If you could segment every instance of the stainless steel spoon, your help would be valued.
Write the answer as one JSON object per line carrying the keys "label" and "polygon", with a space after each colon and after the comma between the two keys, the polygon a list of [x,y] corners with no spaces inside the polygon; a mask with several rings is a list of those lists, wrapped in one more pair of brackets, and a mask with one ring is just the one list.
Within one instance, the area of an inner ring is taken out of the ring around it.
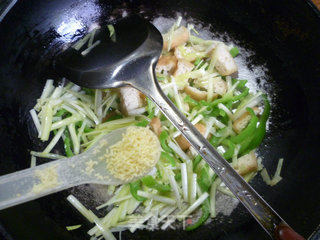
{"label": "stainless steel spoon", "polygon": [[[87,183],[110,185],[117,185],[127,183],[116,178],[107,170],[107,163],[103,156],[108,148],[122,139],[122,135],[126,131],[128,127],[124,127],[113,131],[103,136],[86,151],[82,154],[76,155],[70,158],[65,158],[31,168],[5,175],[0,177],[0,210],[6,208],[29,201],[56,192],[75,186]],[[159,160],[161,149],[159,142],[159,148],[154,150],[159,153],[155,155],[155,163]],[[149,171],[142,173],[142,175],[130,180],[130,181],[134,181],[145,175],[152,170],[150,167]]]}
{"label": "stainless steel spoon", "polygon": [[230,190],[247,209],[258,222],[273,239],[304,239],[292,230],[284,221],[262,198],[228,163],[197,130],[164,94],[161,89],[158,83],[154,72],[157,61],[161,54],[162,48],[162,37],[159,31],[150,23],[138,17],[133,16],[119,21],[115,26],[115,36],[111,39],[107,28],[103,27],[98,31],[95,37],[95,41],[101,42],[85,56],[81,55],[86,47],[84,47],[77,51],[73,48],[69,48],[60,55],[56,62],[56,66],[61,75],[80,86],[99,89],[112,88],[116,88],[124,86],[131,86],[139,90],[152,100],[160,109],[163,113],[182,134],[216,173]]}

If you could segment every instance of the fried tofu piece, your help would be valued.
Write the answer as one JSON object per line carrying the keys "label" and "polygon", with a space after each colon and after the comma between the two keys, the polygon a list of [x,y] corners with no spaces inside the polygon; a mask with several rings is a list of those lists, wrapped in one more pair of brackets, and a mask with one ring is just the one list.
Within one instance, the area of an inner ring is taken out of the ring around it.
{"label": "fried tofu piece", "polygon": [[186,73],[191,72],[194,67],[194,63],[193,65],[192,63],[188,61],[183,59],[179,59],[177,63],[177,66],[175,70],[173,75],[176,76],[178,76]]}
{"label": "fried tofu piece", "polygon": [[206,91],[202,91],[194,87],[192,87],[188,85],[184,89],[185,93],[191,97],[193,99],[198,101],[202,100],[206,100],[207,98],[207,93]]}
{"label": "fried tofu piece", "polygon": [[[181,135],[180,135],[174,140],[176,140],[180,147],[183,151],[185,151],[192,145]],[[199,132],[203,135],[204,135],[206,130],[206,126],[200,123],[198,123],[194,125]]]}
{"label": "fried tofu piece", "polygon": [[219,73],[223,76],[232,75],[230,74],[234,73],[238,71],[238,68],[234,60],[226,46],[223,44],[218,44],[213,54],[215,54],[216,60],[215,67]]}
{"label": "fried tofu piece", "polygon": [[186,27],[182,26],[181,26],[173,32],[171,39],[171,44],[170,49],[168,49],[169,41],[169,37],[168,33],[163,36],[164,41],[163,42],[163,48],[165,51],[169,51],[174,48],[187,42],[188,41],[190,36],[189,31]]}
{"label": "fried tofu piece", "polygon": [[257,171],[258,167],[257,157],[256,156],[253,150],[251,152],[243,156],[238,159],[237,166],[235,166],[236,171],[241,175],[243,176],[254,171]]}
{"label": "fried tofu piece", "polygon": [[[247,126],[251,119],[251,116],[249,112],[247,111],[244,113],[238,118],[233,122],[233,128],[235,132],[239,134],[243,129]],[[260,109],[257,107],[253,107],[253,110],[256,115],[260,113]]]}
{"label": "fried tofu piece", "polygon": [[161,122],[159,118],[158,117],[154,117],[150,122],[151,129],[152,129],[154,133],[159,136],[161,132]]}
{"label": "fried tofu piece", "polygon": [[177,58],[173,55],[162,55],[159,59],[159,60],[156,66],[156,69],[155,69],[157,73],[164,73],[166,74],[171,73],[176,69],[177,65]]}
{"label": "fried tofu piece", "polygon": [[134,88],[132,87],[121,87],[119,90],[120,96],[121,112],[125,115],[127,116],[130,115],[130,112],[136,109],[140,108],[144,106],[144,95]]}
{"label": "fried tofu piece", "polygon": [[213,88],[215,93],[221,96],[225,94],[227,90],[227,83],[221,78],[214,78],[213,83]]}

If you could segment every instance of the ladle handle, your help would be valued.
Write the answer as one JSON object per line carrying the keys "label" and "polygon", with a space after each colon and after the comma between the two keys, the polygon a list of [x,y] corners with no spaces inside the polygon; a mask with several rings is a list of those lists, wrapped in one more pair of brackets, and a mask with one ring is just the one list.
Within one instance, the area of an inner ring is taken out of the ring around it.
{"label": "ladle handle", "polygon": [[69,159],[64,159],[58,160],[31,168],[5,175],[0,177],[0,210],[42,197],[49,194],[60,191],[72,186],[76,185],[77,178],[71,165],[72,159]]}
{"label": "ladle handle", "polygon": [[221,179],[230,190],[248,210],[257,221],[273,239],[277,239],[277,231],[279,224],[284,224],[289,227],[281,218],[263,199],[228,163],[213,147],[198,131],[167,97],[163,92],[156,79],[154,71],[151,66],[147,75],[146,79],[141,79],[136,82],[134,86],[148,96],[160,109],[163,113],[182,134]]}

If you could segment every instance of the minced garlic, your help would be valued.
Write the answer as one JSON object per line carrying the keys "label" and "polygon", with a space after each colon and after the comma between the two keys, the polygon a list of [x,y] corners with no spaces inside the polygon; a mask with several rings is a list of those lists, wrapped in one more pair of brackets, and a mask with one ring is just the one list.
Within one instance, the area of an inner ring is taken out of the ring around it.
{"label": "minced garlic", "polygon": [[107,169],[114,177],[119,179],[123,181],[129,181],[137,177],[141,177],[143,175],[147,173],[154,167],[158,160],[160,156],[160,151],[161,149],[159,141],[157,137],[151,130],[147,128],[131,126],[127,128],[126,132],[123,135],[122,140],[113,145],[109,148],[104,156],[107,162]]}

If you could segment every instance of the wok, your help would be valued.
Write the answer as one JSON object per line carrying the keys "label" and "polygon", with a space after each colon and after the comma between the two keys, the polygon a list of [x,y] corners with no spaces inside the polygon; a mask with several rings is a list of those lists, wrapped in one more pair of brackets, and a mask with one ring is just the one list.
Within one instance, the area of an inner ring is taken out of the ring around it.
{"label": "wok", "polygon": [[[274,187],[267,186],[258,175],[254,180],[253,186],[279,213],[296,231],[307,237],[314,231],[319,223],[320,203],[320,186],[319,161],[320,149],[318,145],[320,114],[319,100],[320,80],[320,14],[309,1],[297,0],[268,0],[254,1],[248,0],[228,1],[156,1],[140,0],[121,1],[67,0],[63,1],[47,0],[39,1],[30,0],[17,2],[0,24],[0,175],[29,167],[30,161],[29,150],[42,150],[44,146],[37,138],[29,113],[40,94],[47,78],[59,79],[52,67],[52,60],[66,42],[73,41],[84,34],[93,22],[108,23],[131,13],[137,13],[151,20],[158,16],[175,17],[178,11],[185,19],[191,18],[205,26],[211,25],[210,29],[218,38],[233,42],[245,49],[238,58],[247,64],[250,81],[265,90],[272,99],[272,111],[268,133],[259,152],[268,171],[274,173],[279,156],[285,159],[282,171],[283,180]],[[15,207],[0,211],[0,239],[88,239],[86,232],[90,225],[65,200],[70,191],[84,201],[86,206],[96,203],[98,193],[89,186],[83,186],[55,194]],[[139,231],[133,234],[126,232],[122,233],[122,239],[268,239],[267,235],[240,204],[227,216],[220,213],[213,222],[192,232],[172,229],[165,231]],[[80,229],[68,233],[65,226],[83,224]],[[312,239],[318,239],[315,233]]]}

